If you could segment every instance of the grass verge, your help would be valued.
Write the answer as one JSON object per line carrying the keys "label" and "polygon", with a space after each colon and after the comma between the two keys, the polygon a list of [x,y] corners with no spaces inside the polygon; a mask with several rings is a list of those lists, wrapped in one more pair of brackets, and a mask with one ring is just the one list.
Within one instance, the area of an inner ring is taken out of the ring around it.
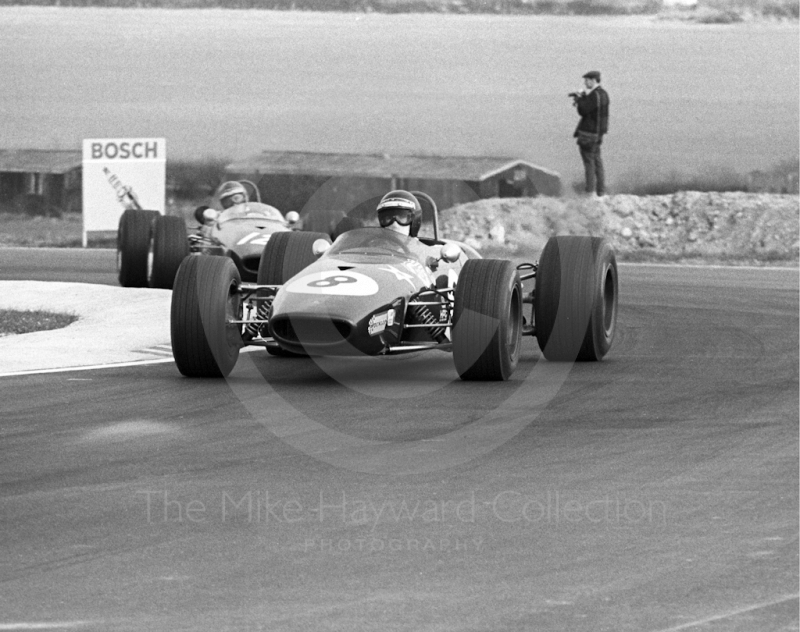
{"label": "grass verge", "polygon": [[65,214],[61,218],[47,217],[31,217],[9,213],[0,213],[0,246],[53,247],[79,247],[82,243],[82,216],[78,214]]}
{"label": "grass verge", "polygon": [[76,321],[78,317],[73,314],[56,313],[38,310],[34,311],[0,310],[0,336],[15,334],[22,334],[63,328]]}
{"label": "grass verge", "polygon": [[[11,213],[0,213],[0,247],[59,247],[70,248],[81,247],[83,230],[82,218],[81,214],[64,214],[61,218],[49,217],[32,217]],[[89,247],[100,248],[116,248],[116,237],[110,238],[92,238],[89,242]]]}

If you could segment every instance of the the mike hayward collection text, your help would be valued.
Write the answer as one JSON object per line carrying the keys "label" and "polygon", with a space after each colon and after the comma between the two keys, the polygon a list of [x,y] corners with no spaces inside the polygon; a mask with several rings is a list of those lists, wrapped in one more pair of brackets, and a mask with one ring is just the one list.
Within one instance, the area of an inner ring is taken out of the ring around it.
{"label": "the mike hayward collection text", "polygon": [[609,494],[593,497],[582,495],[577,492],[547,489],[540,492],[506,490],[488,493],[474,490],[447,498],[417,498],[402,496],[387,498],[352,494],[346,491],[320,491],[316,498],[303,498],[266,490],[223,490],[201,497],[193,497],[164,490],[141,490],[135,493],[148,523],[182,523],[228,522],[269,524],[332,523],[348,526],[368,527],[373,531],[380,525],[411,523],[429,524],[444,523],[476,523],[487,521],[512,524],[547,525],[587,523],[624,526],[665,524],[667,520],[667,506],[663,501],[620,494]]}

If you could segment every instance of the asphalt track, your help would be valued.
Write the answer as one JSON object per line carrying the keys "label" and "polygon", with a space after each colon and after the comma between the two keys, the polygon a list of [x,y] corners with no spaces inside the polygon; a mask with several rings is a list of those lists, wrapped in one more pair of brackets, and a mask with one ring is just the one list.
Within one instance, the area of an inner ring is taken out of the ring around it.
{"label": "asphalt track", "polygon": [[[535,341],[528,341],[520,369],[507,384],[461,383],[445,353],[326,366],[247,353],[229,380],[188,380],[168,363],[0,378],[0,522],[0,630],[538,630],[557,631],[798,630],[798,270],[622,266],[619,336],[606,362],[568,366],[540,361]],[[41,270],[59,269],[58,280],[102,282],[104,272],[65,250],[71,262],[40,252]],[[0,278],[15,278],[10,259],[0,250]]]}

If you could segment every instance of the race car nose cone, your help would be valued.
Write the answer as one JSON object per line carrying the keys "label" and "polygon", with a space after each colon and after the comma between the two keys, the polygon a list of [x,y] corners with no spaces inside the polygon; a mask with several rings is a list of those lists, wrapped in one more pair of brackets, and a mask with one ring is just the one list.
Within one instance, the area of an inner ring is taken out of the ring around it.
{"label": "race car nose cone", "polygon": [[280,316],[273,318],[270,322],[270,326],[273,332],[273,336],[280,342],[291,343],[304,343],[310,345],[322,345],[339,344],[346,341],[350,336],[354,328],[353,324],[343,319],[304,315],[296,315],[294,316]]}
{"label": "race car nose cone", "polygon": [[339,356],[372,355],[379,353],[383,347],[383,342],[377,337],[359,335],[359,328],[357,324],[343,318],[296,314],[292,315],[281,315],[271,318],[269,325],[271,335],[282,348],[297,353],[307,353],[311,355],[335,355]]}

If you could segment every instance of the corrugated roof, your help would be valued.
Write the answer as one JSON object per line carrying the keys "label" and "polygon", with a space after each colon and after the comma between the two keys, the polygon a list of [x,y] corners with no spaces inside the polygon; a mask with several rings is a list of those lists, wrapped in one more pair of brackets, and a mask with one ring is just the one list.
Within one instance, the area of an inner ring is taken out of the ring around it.
{"label": "corrugated roof", "polygon": [[259,154],[228,165],[225,170],[230,173],[246,174],[250,173],[314,175],[330,177],[343,176],[418,178],[448,180],[480,181],[518,165],[523,165],[549,173],[555,173],[522,160],[502,157],[462,156],[395,156],[376,154],[348,154],[283,151],[265,151]]}
{"label": "corrugated roof", "polygon": [[17,149],[18,150],[0,150],[0,172],[43,173],[62,174],[82,165],[82,151]]}

